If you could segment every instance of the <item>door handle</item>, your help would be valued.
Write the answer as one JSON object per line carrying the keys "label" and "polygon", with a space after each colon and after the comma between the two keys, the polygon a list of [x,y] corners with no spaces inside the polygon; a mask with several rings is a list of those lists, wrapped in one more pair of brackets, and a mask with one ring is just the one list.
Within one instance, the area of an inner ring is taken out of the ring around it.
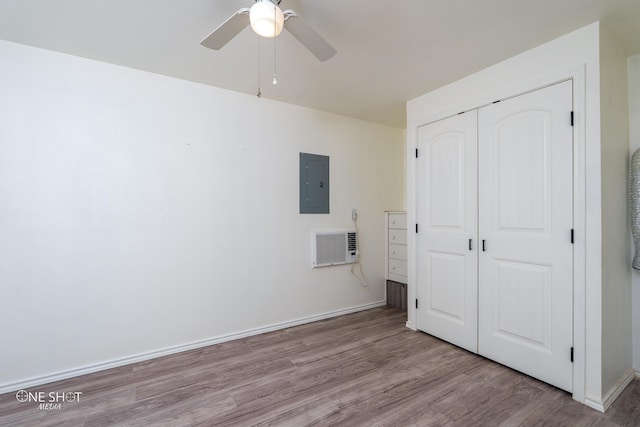
{"label": "door handle", "polygon": [[473,250],[472,249],[472,239],[469,239],[468,244],[469,251]]}
{"label": "door handle", "polygon": [[482,251],[486,251],[485,242],[484,238],[482,241]]}

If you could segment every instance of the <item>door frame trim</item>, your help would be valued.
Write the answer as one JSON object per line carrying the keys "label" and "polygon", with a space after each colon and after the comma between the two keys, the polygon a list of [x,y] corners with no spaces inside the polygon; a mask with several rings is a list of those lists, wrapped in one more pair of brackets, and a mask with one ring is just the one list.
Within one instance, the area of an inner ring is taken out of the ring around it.
{"label": "door frame trim", "polygon": [[[406,174],[407,184],[407,216],[408,224],[416,224],[417,195],[416,190],[416,166],[415,151],[418,145],[418,127],[426,125],[469,110],[480,108],[493,102],[517,96],[558,83],[569,80],[573,81],[573,104],[574,118],[573,141],[573,159],[574,163],[573,178],[573,220],[576,239],[573,246],[573,341],[574,351],[572,396],[574,400],[585,403],[586,382],[586,205],[586,65],[583,64],[560,72],[537,79],[478,100],[461,105],[454,109],[449,109],[433,115],[417,119],[407,126],[406,154],[407,166]],[[408,301],[413,301],[419,297],[416,283],[417,271],[417,241],[415,233],[408,233]],[[409,303],[406,327],[417,331],[417,312],[414,304]]]}

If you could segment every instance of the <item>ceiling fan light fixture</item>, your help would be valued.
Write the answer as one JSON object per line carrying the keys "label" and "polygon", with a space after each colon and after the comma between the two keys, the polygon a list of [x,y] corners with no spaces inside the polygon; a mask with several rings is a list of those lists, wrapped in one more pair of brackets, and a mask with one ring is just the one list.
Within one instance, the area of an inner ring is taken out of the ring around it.
{"label": "ceiling fan light fixture", "polygon": [[251,7],[249,12],[250,24],[253,30],[259,35],[266,38],[272,38],[278,36],[282,31],[284,23],[284,15],[281,9],[274,3],[270,0],[257,0],[255,4]]}

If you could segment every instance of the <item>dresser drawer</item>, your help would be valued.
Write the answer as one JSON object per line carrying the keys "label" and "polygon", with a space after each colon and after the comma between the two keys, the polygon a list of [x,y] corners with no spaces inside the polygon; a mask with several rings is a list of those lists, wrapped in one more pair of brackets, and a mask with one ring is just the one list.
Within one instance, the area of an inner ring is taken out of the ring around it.
{"label": "dresser drawer", "polygon": [[406,221],[406,214],[402,213],[404,214],[389,214],[389,218],[388,219],[389,223],[388,225],[390,229],[406,229],[407,222]]}
{"label": "dresser drawer", "polygon": [[390,276],[391,274],[403,276],[407,276],[407,262],[405,261],[393,259],[389,259],[389,272]]}
{"label": "dresser drawer", "polygon": [[398,230],[390,229],[389,232],[389,244],[407,244],[407,234],[406,230]]}
{"label": "dresser drawer", "polygon": [[406,245],[394,244],[389,244],[389,248],[388,255],[390,259],[407,260],[407,247]]}

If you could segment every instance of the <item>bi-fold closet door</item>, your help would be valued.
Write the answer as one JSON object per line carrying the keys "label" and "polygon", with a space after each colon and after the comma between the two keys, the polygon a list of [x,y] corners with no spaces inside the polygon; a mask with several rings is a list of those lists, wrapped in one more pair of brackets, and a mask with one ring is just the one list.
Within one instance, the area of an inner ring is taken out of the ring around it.
{"label": "bi-fold closet door", "polygon": [[560,83],[423,126],[418,129],[417,202],[417,294],[419,301],[416,326],[421,330],[569,391],[572,387],[571,349],[573,340],[573,254],[572,241],[573,207],[573,170],[572,81]]}

